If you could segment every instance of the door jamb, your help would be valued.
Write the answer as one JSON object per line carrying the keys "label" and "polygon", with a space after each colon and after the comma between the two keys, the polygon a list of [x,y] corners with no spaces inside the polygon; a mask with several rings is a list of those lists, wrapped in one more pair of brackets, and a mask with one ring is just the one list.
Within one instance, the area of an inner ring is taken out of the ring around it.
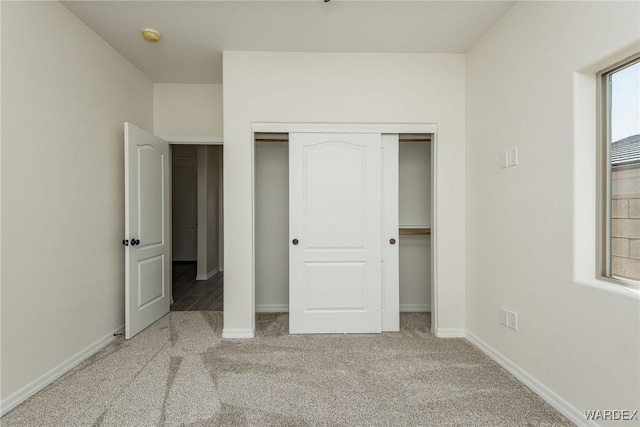
{"label": "door jamb", "polygon": [[166,141],[171,145],[223,145],[223,137],[205,136],[159,136]]}

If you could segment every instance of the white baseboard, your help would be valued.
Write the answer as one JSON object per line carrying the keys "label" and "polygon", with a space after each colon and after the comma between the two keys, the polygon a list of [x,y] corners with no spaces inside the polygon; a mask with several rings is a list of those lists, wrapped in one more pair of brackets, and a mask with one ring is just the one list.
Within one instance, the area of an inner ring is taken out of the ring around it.
{"label": "white baseboard", "polygon": [[222,335],[222,339],[250,339],[255,337],[254,329],[237,329],[223,328]]}
{"label": "white baseboard", "polygon": [[490,358],[496,362],[553,407],[578,426],[599,426],[595,422],[586,420],[583,413],[574,407],[521,368],[472,333],[467,331],[466,339]]}
{"label": "white baseboard", "polygon": [[201,281],[210,279],[212,277],[219,272],[219,269],[217,268],[211,271],[206,274],[197,274],[196,279],[196,281]]}
{"label": "white baseboard", "polygon": [[259,304],[261,305],[256,305],[255,308],[256,312],[268,313],[281,312],[288,313],[289,311],[289,305],[287,304]]}
{"label": "white baseboard", "polygon": [[[277,312],[289,312],[289,304],[257,304],[255,307],[256,312],[262,312],[266,313]],[[400,304],[400,312],[430,312],[431,310],[430,305],[424,304]]]}
{"label": "white baseboard", "polygon": [[427,304],[400,304],[399,308],[401,313],[402,312],[431,312],[431,306]]}
{"label": "white baseboard", "polygon": [[2,416],[48,385],[97,352],[109,344],[117,338],[113,334],[119,334],[124,332],[124,325],[123,325],[98,340],[49,371],[30,383],[23,387],[0,402],[0,416]]}
{"label": "white baseboard", "polygon": [[436,336],[439,338],[465,338],[466,336],[466,332],[464,329],[452,328],[437,328],[436,331]]}

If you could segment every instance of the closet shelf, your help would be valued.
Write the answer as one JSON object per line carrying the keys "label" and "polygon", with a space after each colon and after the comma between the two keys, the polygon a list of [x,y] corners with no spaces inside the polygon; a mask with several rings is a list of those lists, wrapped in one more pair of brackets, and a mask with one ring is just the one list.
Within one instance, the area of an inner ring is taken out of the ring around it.
{"label": "closet shelf", "polygon": [[431,235],[431,228],[429,227],[400,227],[399,230],[399,235],[424,235],[428,236]]}
{"label": "closet shelf", "polygon": [[399,139],[399,143],[428,143],[432,142],[431,139]]}
{"label": "closet shelf", "polygon": [[263,142],[282,143],[288,143],[289,141],[288,139],[270,138],[257,138],[256,137],[255,142]]}

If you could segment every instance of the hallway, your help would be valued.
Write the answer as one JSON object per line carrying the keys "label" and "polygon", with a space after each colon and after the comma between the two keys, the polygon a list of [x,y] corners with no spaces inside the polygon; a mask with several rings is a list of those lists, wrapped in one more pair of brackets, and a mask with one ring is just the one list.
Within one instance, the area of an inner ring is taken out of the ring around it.
{"label": "hallway", "polygon": [[223,273],[219,272],[209,279],[205,281],[196,281],[196,262],[173,262],[173,278],[172,293],[174,302],[170,307],[170,311],[223,311]]}

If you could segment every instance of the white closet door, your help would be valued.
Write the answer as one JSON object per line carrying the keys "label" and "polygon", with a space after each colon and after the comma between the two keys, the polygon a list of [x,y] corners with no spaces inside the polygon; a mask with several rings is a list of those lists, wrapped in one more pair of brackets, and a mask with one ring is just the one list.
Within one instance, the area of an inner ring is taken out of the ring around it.
{"label": "white closet door", "polygon": [[399,134],[384,134],[382,138],[382,161],[383,179],[382,192],[383,204],[382,251],[382,331],[400,331],[399,320],[399,215]]}
{"label": "white closet door", "polygon": [[382,228],[381,213],[381,134],[333,134],[291,133],[290,138],[290,237],[290,333],[381,333],[381,232]]}

